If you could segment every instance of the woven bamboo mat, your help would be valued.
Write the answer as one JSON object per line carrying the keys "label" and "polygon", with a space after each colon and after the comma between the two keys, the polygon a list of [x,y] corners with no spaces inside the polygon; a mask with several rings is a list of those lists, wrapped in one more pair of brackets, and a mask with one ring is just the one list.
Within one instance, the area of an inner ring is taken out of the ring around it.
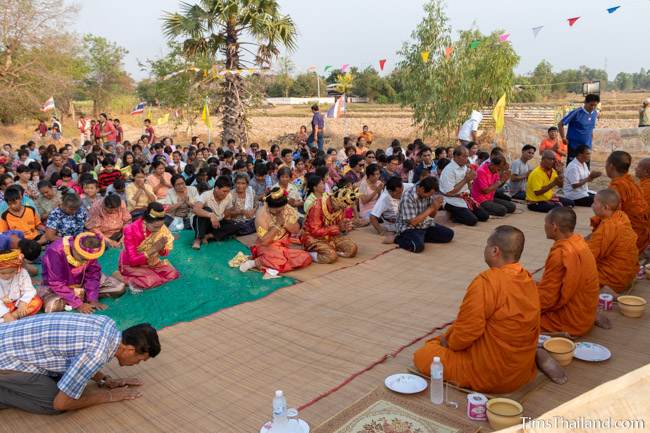
{"label": "woven bamboo mat", "polygon": [[[0,432],[35,431],[41,432],[256,432],[270,416],[273,390],[284,389],[291,407],[302,405],[403,344],[454,318],[467,285],[476,274],[484,269],[483,248],[486,238],[495,226],[508,223],[519,227],[528,235],[523,263],[530,270],[543,265],[550,243],[543,235],[542,215],[528,212],[501,220],[492,220],[472,228],[455,226],[456,240],[448,245],[428,245],[423,253],[417,255],[395,250],[355,266],[324,274],[278,291],[262,300],[237,306],[188,323],[181,323],[160,331],[162,351],[158,357],[135,367],[119,368],[113,362],[108,370],[111,375],[140,376],[145,382],[143,398],[130,402],[104,405],[55,417],[35,416],[11,410],[3,411]],[[613,359],[598,366],[575,362],[569,368],[570,382],[563,386],[545,384],[527,397],[526,414],[538,415],[606,381],[639,367],[647,362],[650,349],[649,319],[625,319],[616,313],[611,316],[616,328],[609,331],[595,330],[589,339],[606,345],[614,354]],[[303,411],[301,416],[314,427],[344,409],[379,385],[388,374],[407,371],[415,346],[354,380],[340,390]],[[647,283],[637,285],[635,293],[650,297]],[[579,217],[588,217],[587,209]],[[361,249],[372,248],[363,243]]]}

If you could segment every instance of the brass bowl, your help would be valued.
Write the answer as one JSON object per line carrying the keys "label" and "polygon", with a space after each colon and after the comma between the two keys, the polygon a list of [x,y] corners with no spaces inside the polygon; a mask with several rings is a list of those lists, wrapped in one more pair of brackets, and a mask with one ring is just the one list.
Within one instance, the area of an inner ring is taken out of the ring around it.
{"label": "brass bowl", "polygon": [[489,400],[486,405],[487,413],[487,417],[490,425],[493,430],[499,430],[516,425],[521,423],[521,417],[523,413],[523,406],[519,403],[513,400],[505,398],[495,398]]}
{"label": "brass bowl", "polygon": [[561,366],[565,367],[571,363],[575,349],[575,343],[569,339],[562,337],[554,337],[545,341],[543,344],[544,349],[551,354],[551,355]]}

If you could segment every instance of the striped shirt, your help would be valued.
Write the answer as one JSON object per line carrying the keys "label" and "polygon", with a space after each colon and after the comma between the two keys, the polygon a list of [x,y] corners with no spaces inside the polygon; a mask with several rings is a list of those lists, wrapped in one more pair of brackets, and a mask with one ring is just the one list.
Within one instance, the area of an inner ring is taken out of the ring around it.
{"label": "striped shirt", "polygon": [[403,192],[398,209],[396,224],[396,229],[398,234],[402,233],[407,230],[416,229],[426,229],[436,225],[434,219],[430,217],[425,218],[421,223],[416,226],[411,226],[409,222],[423,212],[435,202],[435,194],[429,197],[421,198],[417,195],[417,185]]}
{"label": "striped shirt", "polygon": [[5,324],[0,326],[0,369],[52,376],[61,376],[57,388],[73,399],[80,398],[89,380],[105,365],[109,362],[116,353],[121,341],[121,333],[113,320],[106,316],[71,313],[50,313],[26,318]]}

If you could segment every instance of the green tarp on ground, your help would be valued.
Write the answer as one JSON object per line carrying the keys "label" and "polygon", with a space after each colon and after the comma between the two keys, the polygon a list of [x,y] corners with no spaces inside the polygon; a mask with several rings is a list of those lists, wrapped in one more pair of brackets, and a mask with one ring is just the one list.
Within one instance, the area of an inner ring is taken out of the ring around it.
{"label": "green tarp on ground", "polygon": [[[162,286],[148,290],[139,294],[133,294],[128,291],[121,297],[114,300],[105,298],[100,301],[107,304],[109,308],[99,314],[105,314],[114,319],[121,329],[140,323],[146,322],[158,329],[184,321],[189,321],[211,314],[228,307],[262,298],[280,288],[293,284],[294,280],[286,277],[263,280],[263,273],[253,272],[242,273],[236,268],[230,268],[227,263],[240,251],[249,254],[249,249],[238,241],[212,242],[197,251],[191,249],[193,233],[185,230],[175,243],[174,248],[169,257],[170,262],[180,273],[180,278]],[[106,253],[99,261],[105,274],[109,275],[117,270],[119,250],[108,248]]]}

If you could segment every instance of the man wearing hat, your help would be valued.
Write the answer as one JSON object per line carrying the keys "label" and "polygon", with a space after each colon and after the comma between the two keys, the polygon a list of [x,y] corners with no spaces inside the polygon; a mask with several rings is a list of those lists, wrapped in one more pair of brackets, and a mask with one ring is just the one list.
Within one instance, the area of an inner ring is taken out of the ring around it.
{"label": "man wearing hat", "polygon": [[47,248],[42,261],[43,285],[48,292],[44,295],[45,313],[63,311],[67,305],[81,313],[89,314],[97,310],[103,310],[108,307],[98,301],[100,296],[120,297],[125,291],[125,284],[112,277],[103,274],[97,259],[102,256],[105,250],[105,245],[99,234],[85,232],[75,236],[66,236],[55,241]]}

